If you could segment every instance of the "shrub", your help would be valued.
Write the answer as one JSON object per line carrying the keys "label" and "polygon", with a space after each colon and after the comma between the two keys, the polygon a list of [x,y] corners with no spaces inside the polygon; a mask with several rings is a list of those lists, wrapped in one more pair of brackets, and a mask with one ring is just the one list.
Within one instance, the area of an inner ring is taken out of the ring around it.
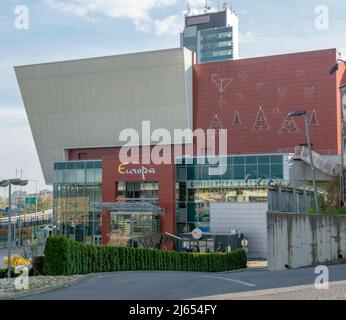
{"label": "shrub", "polygon": [[42,256],[37,256],[33,258],[32,263],[32,268],[30,273],[31,273],[30,275],[36,276],[43,275],[44,257]]}
{"label": "shrub", "polygon": [[247,258],[246,253],[241,249],[236,250],[229,253],[193,253],[169,251],[162,251],[147,248],[143,249],[123,247],[103,246],[95,246],[76,242],[68,239],[62,236],[52,236],[47,239],[45,250],[45,258],[40,260],[43,265],[43,274],[48,275],[64,275],[83,274],[99,272],[129,271],[142,270],[150,270],[212,272],[228,271],[242,268],[246,268]]}

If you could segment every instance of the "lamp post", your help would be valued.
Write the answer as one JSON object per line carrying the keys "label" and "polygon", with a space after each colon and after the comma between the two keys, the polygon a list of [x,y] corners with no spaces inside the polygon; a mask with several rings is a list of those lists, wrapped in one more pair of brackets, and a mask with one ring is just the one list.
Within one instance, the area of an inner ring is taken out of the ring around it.
{"label": "lamp post", "polygon": [[[345,201],[346,197],[345,192],[345,182],[344,165],[345,161],[344,157],[345,147],[344,142],[345,144],[345,124],[346,118],[345,120],[343,109],[343,105],[346,105],[346,90],[344,91],[345,86],[346,88],[346,82],[345,84],[341,84],[339,88],[340,92],[340,129],[341,139],[340,137],[341,145],[341,177],[340,181],[341,201],[341,206],[344,207],[345,205]],[[340,62],[345,64],[346,66],[346,61],[345,61],[341,59],[337,59],[337,63],[331,68],[329,74],[333,75],[338,71]]]}
{"label": "lamp post", "polygon": [[319,207],[317,189],[316,183],[315,170],[313,160],[311,144],[310,133],[308,121],[307,116],[307,112],[304,110],[300,111],[291,112],[288,117],[297,117],[304,116],[305,127],[306,131],[306,137],[309,150],[310,163],[312,179],[313,183],[314,194],[315,206],[317,212],[320,212]]}
{"label": "lamp post", "polygon": [[11,186],[13,185],[18,186],[25,186],[29,183],[28,182],[27,180],[15,179],[11,179],[7,180],[4,180],[0,181],[0,187],[8,187],[9,189],[9,204],[7,212],[8,212],[8,262],[7,266],[8,270],[7,269],[8,275],[8,279],[12,278],[11,277],[11,247],[12,243],[11,241],[12,235],[12,231],[11,216],[12,204],[11,200],[12,194]]}

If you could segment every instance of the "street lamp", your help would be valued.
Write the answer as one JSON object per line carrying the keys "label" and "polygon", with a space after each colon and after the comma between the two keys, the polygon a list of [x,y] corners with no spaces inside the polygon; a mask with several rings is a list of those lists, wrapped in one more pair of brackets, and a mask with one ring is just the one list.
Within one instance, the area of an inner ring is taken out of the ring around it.
{"label": "street lamp", "polygon": [[[344,146],[345,134],[345,123],[344,123],[346,120],[344,114],[343,105],[345,105],[346,107],[346,92],[342,89],[346,87],[346,82],[345,84],[341,84],[339,88],[340,92],[340,126],[341,140],[340,138],[341,144],[341,168],[342,166],[340,183],[341,195],[341,205],[345,207],[345,197],[346,199],[345,190],[345,182],[344,165],[345,159],[344,161],[345,144]],[[337,59],[337,63],[331,68],[329,73],[330,75],[334,75],[339,69],[339,64],[340,62],[345,64],[346,66],[346,61],[345,61],[341,59]]]}
{"label": "street lamp", "polygon": [[11,222],[11,215],[12,205],[11,200],[12,194],[11,187],[12,185],[17,186],[25,186],[29,183],[28,182],[27,180],[15,179],[11,179],[7,180],[4,180],[0,181],[0,187],[9,188],[9,205],[7,210],[8,214],[8,266],[7,264],[8,270],[8,279],[12,278],[11,277],[11,240],[12,236],[11,231],[12,227]]}
{"label": "street lamp", "polygon": [[306,131],[306,137],[308,145],[309,150],[310,162],[311,172],[313,183],[314,192],[315,206],[317,212],[320,212],[319,207],[317,189],[316,183],[315,170],[313,160],[311,144],[310,133],[307,116],[307,112],[304,110],[300,110],[302,111],[297,111],[289,113],[289,117],[297,117],[304,116],[305,127]]}

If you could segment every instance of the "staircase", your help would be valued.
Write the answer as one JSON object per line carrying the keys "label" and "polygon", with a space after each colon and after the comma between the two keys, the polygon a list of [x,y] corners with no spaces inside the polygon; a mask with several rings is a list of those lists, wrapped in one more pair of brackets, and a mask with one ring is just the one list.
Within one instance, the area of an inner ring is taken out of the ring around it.
{"label": "staircase", "polygon": [[[340,164],[336,164],[330,161],[326,160],[323,156],[318,153],[314,151],[312,151],[313,162],[316,169],[318,169],[328,175],[333,176],[339,176],[341,173],[341,166]],[[309,148],[302,146],[300,146],[295,148],[295,153],[294,158],[297,159],[301,160],[309,164],[310,166],[310,161]]]}

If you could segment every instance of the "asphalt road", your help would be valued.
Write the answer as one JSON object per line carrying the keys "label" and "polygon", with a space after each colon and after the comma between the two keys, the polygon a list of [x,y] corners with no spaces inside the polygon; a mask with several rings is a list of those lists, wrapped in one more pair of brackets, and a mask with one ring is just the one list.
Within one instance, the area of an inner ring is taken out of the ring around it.
{"label": "asphalt road", "polygon": [[[314,272],[314,267],[294,270],[286,270],[273,272],[263,269],[224,273],[198,273],[176,272],[129,272],[105,274],[99,274],[83,280],[75,285],[65,288],[58,289],[53,291],[24,298],[27,300],[65,300],[94,299],[110,300],[114,299],[121,300],[167,300],[200,298],[214,296],[226,295],[234,293],[243,293],[268,289],[282,288],[305,285],[313,285],[317,276]],[[329,281],[339,281],[346,280],[346,265],[329,266]]]}

